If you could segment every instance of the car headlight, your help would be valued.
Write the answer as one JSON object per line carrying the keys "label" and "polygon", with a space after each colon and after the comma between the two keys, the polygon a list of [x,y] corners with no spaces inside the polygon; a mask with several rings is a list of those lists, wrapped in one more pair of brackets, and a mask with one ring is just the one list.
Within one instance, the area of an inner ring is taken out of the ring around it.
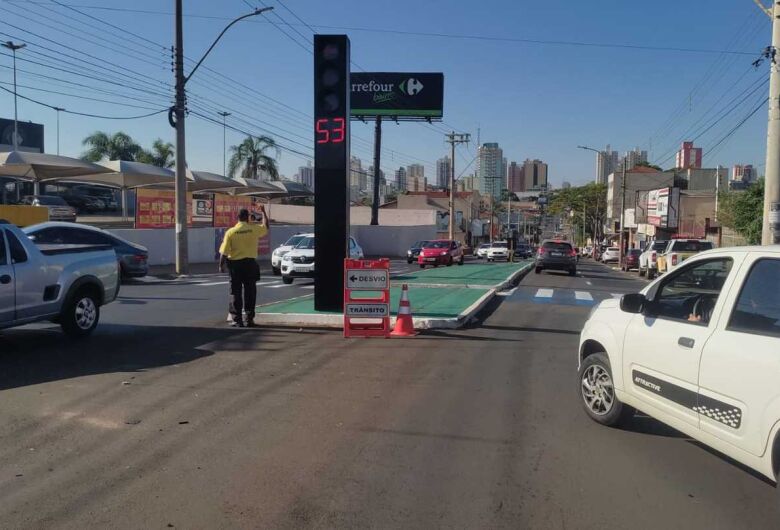
{"label": "car headlight", "polygon": [[445,251],[444,251],[439,254],[442,256],[446,256],[448,253]]}
{"label": "car headlight", "polygon": [[407,255],[412,255],[412,251],[410,250],[408,250],[407,253]]}
{"label": "car headlight", "polygon": [[292,258],[292,257],[285,255],[282,259],[282,261],[287,262],[291,262]]}

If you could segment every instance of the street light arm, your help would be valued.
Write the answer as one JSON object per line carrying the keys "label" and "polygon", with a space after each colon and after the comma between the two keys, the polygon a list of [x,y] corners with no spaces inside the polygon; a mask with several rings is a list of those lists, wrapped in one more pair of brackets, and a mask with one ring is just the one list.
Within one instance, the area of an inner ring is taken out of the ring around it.
{"label": "street light arm", "polygon": [[577,148],[588,150],[598,153],[602,152],[598,150],[590,147],[579,145],[578,144]]}
{"label": "street light arm", "polygon": [[273,9],[272,7],[257,8],[254,12],[238,17],[227,25],[218,36],[192,70],[184,79],[183,85],[186,84],[219,41],[229,28],[238,22],[244,19],[264,13]]}

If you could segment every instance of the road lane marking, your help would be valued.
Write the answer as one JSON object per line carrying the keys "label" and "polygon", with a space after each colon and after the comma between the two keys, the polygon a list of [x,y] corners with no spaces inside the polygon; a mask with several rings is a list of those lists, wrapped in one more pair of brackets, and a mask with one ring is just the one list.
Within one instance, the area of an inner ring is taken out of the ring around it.
{"label": "road lane marking", "polygon": [[593,285],[591,281],[587,280],[586,279],[586,284],[590,286],[592,286]]}
{"label": "road lane marking", "polygon": [[575,291],[575,298],[576,300],[585,301],[593,301],[593,298],[590,292],[584,291]]}
{"label": "road lane marking", "polygon": [[537,298],[551,298],[553,297],[554,289],[539,288],[535,296]]}
{"label": "road lane marking", "polygon": [[[198,286],[207,286],[226,285],[230,283],[229,281],[221,281],[219,282],[215,282],[201,283],[195,284]],[[259,282],[255,285],[259,286],[263,286],[278,283],[278,279],[274,281]]]}

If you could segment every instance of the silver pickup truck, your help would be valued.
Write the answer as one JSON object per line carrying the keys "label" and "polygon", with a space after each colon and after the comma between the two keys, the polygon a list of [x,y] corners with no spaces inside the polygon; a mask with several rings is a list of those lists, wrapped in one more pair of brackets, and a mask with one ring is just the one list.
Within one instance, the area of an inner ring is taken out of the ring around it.
{"label": "silver pickup truck", "polygon": [[0,219],[0,329],[41,321],[51,321],[59,323],[66,334],[75,337],[86,336],[94,330],[98,323],[101,306],[111,302],[117,297],[120,285],[116,253],[110,246],[60,245],[36,245],[17,227]]}

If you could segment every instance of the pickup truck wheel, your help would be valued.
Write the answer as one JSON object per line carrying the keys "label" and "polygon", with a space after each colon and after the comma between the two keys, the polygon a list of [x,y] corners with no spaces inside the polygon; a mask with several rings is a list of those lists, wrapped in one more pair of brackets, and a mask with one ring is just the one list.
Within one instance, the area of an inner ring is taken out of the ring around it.
{"label": "pickup truck wheel", "polygon": [[92,333],[98,324],[100,312],[100,308],[98,302],[93,294],[88,291],[80,291],[64,305],[60,318],[60,323],[63,330],[67,335],[76,338],[84,337]]}
{"label": "pickup truck wheel", "polygon": [[641,268],[638,268],[638,274],[640,277],[644,277],[646,274],[646,270]]}
{"label": "pickup truck wheel", "polygon": [[293,283],[294,282],[294,278],[290,276],[282,276],[282,280],[283,284],[289,285]]}
{"label": "pickup truck wheel", "polygon": [[614,426],[623,423],[634,415],[634,410],[621,402],[616,395],[609,361],[605,353],[596,353],[586,357],[582,364],[579,372],[580,394],[585,411],[594,421],[607,426]]}
{"label": "pickup truck wheel", "polygon": [[647,277],[650,281],[651,280],[655,279],[657,275],[657,271],[649,269],[648,269],[647,273]]}

